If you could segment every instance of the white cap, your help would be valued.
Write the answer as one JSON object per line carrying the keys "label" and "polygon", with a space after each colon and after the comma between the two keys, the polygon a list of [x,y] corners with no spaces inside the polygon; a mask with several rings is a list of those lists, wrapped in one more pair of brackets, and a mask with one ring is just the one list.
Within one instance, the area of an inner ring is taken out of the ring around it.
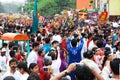
{"label": "white cap", "polygon": [[1,52],[6,52],[6,49],[4,48],[2,48]]}

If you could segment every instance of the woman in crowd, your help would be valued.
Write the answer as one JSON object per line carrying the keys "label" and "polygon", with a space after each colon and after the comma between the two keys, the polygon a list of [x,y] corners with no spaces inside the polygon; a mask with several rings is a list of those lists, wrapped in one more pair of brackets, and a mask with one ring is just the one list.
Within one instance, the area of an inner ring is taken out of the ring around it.
{"label": "woman in crowd", "polygon": [[29,73],[28,75],[29,71],[27,67],[27,64],[23,62],[20,62],[18,65],[19,73],[20,71],[22,80],[27,80],[27,79],[29,75]]}
{"label": "woman in crowd", "polygon": [[35,63],[31,63],[29,66],[30,75],[32,73],[38,73],[39,72],[39,68],[37,64]]}
{"label": "woman in crowd", "polygon": [[[110,48],[108,47],[105,48],[105,52],[104,52],[104,59],[103,59],[102,67],[103,67],[101,75],[103,76],[103,78],[106,78],[106,76],[108,77],[112,75],[109,75],[111,73],[111,70],[110,70],[110,61],[112,60],[112,56],[113,55],[112,52],[110,51]],[[107,71],[108,72],[107,75],[105,75],[105,71]],[[107,76],[108,74],[109,76]]]}

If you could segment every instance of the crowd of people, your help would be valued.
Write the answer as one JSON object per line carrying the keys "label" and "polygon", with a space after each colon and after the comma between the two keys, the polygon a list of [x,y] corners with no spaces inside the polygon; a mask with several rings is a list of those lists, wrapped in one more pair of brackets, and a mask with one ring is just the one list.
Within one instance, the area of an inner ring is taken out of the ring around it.
{"label": "crowd of people", "polygon": [[[1,31],[1,36],[3,33],[10,32],[18,34],[19,34],[23,33],[28,35],[30,39],[30,43],[31,51],[29,54],[24,53],[28,50],[24,47],[28,44],[22,44],[18,42],[17,46],[14,41],[10,42],[4,42],[2,46],[1,44],[0,65],[0,80],[96,80],[94,79],[101,80],[120,80],[120,22],[119,24],[120,18],[116,23],[117,25],[118,26],[114,25],[115,22],[109,24],[111,25],[100,25],[96,22],[94,25],[89,22],[85,22],[85,20],[89,14],[85,11],[82,10],[72,16],[69,16],[65,14],[61,15],[55,15],[54,20],[51,16],[51,18],[47,18],[39,25],[38,30],[36,33],[32,34],[31,25],[26,25],[19,21],[20,20],[10,21],[5,19],[1,19],[0,24],[3,28]],[[23,50],[21,52],[21,45],[24,46]]]}

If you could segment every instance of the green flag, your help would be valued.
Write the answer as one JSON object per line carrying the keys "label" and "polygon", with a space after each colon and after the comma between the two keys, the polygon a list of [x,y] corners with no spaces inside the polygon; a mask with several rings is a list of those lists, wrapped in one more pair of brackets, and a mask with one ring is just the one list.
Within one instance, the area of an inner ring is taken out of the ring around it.
{"label": "green flag", "polygon": [[34,5],[34,6],[33,19],[32,31],[33,35],[37,30],[38,24],[37,11],[37,1],[35,0]]}

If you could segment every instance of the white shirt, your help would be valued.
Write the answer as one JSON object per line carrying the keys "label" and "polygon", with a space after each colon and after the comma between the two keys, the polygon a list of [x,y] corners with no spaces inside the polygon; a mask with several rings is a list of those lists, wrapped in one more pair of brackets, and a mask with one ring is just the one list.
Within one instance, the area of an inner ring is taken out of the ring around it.
{"label": "white shirt", "polygon": [[80,63],[84,62],[88,64],[90,67],[94,68],[94,70],[100,74],[101,72],[101,71],[98,66],[95,62],[89,59],[83,59]]}
{"label": "white shirt", "polygon": [[52,41],[56,41],[55,40],[59,42],[60,44],[62,41],[62,39],[60,35],[54,35]]}
{"label": "white shirt", "polygon": [[118,23],[117,22],[113,22],[113,27],[115,28],[119,27]]}
{"label": "white shirt", "polygon": [[0,56],[0,68],[4,73],[7,69],[6,58],[6,56]]}
{"label": "white shirt", "polygon": [[57,59],[52,61],[52,65],[51,66],[53,70],[53,74],[54,76],[60,73],[60,70],[59,69],[61,65],[61,62],[59,50],[58,51],[58,55]]}
{"label": "white shirt", "polygon": [[21,80],[27,80],[27,79],[29,76],[29,74],[25,73],[26,74],[21,74]]}
{"label": "white shirt", "polygon": [[13,74],[9,71],[8,71],[2,76],[2,80],[6,77],[8,76],[12,76],[16,79],[14,80],[22,80],[20,75],[22,75],[17,71]]}
{"label": "white shirt", "polygon": [[28,68],[30,64],[33,63],[37,63],[37,57],[38,59],[37,53],[37,51],[36,53],[33,49],[28,56],[27,60]]}
{"label": "white shirt", "polygon": [[2,40],[0,40],[0,49],[2,46]]}
{"label": "white shirt", "polygon": [[101,76],[105,79],[103,80],[108,80],[110,74],[110,70],[106,67],[104,67],[102,71]]}
{"label": "white shirt", "polygon": [[6,57],[11,56],[9,54],[11,50],[7,50],[6,53]]}
{"label": "white shirt", "polygon": [[98,47],[94,44],[93,40],[89,43],[88,50],[92,50],[94,47]]}
{"label": "white shirt", "polygon": [[101,74],[104,79],[105,80],[119,80],[114,78],[109,78],[110,72],[110,70],[106,67],[104,67]]}
{"label": "white shirt", "polygon": [[106,44],[107,45],[104,47],[109,47],[113,55],[113,52],[112,45]]}
{"label": "white shirt", "polygon": [[8,56],[6,61],[7,63],[7,70],[10,70],[9,62],[12,58],[9,56]]}
{"label": "white shirt", "polygon": [[83,38],[84,44],[81,51],[81,55],[82,59],[84,58],[83,55],[83,53],[87,51],[87,39]]}
{"label": "white shirt", "polygon": [[0,56],[0,71],[1,69],[0,76],[0,80],[1,80],[1,79],[3,75],[7,70],[6,57],[7,56]]}
{"label": "white shirt", "polygon": [[52,63],[52,65],[51,66],[53,70],[53,74],[54,76],[60,73],[59,69],[61,65],[61,59],[59,57],[57,60],[53,60]]}
{"label": "white shirt", "polygon": [[116,57],[119,58],[120,58],[120,51],[117,51],[116,53]]}

